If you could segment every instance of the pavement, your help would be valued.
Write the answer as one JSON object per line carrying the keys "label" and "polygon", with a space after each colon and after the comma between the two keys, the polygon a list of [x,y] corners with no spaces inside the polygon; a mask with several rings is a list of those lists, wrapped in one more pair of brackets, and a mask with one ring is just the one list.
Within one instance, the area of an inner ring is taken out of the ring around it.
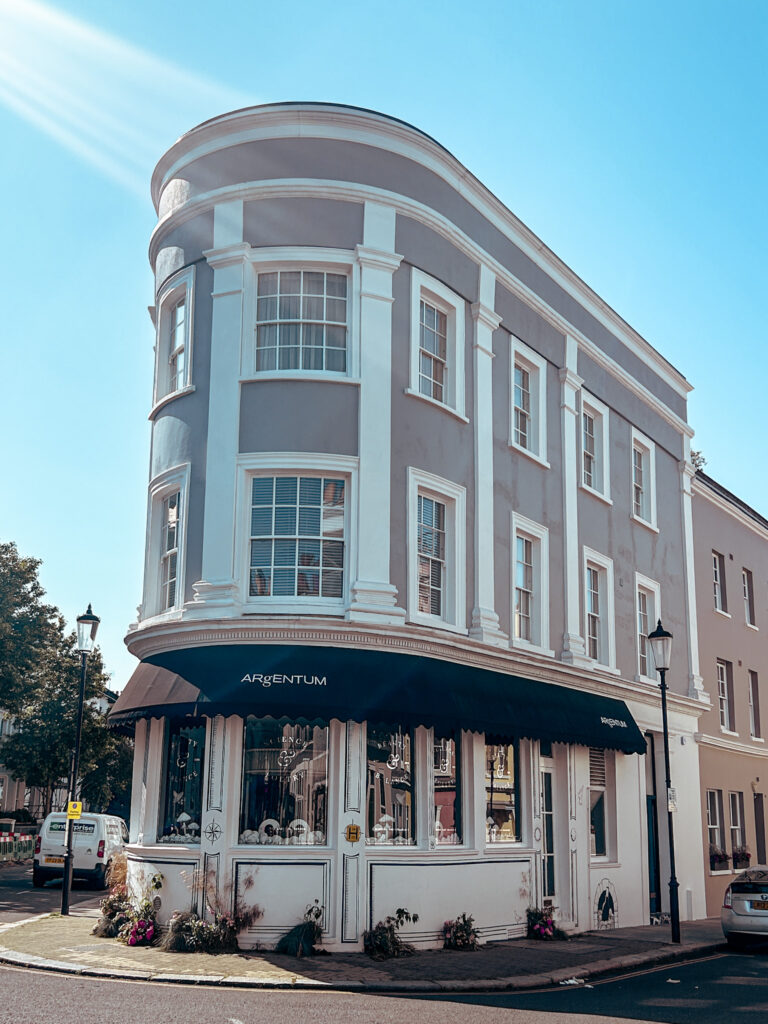
{"label": "pavement", "polygon": [[670,965],[706,956],[725,949],[719,918],[683,923],[681,944],[671,943],[669,925],[622,928],[581,933],[561,942],[519,939],[489,943],[474,952],[447,950],[418,951],[413,957],[375,962],[363,953],[342,953],[299,959],[262,950],[237,954],[168,953],[152,947],[131,947],[90,934],[99,913],[96,909],[73,909],[68,917],[50,913],[0,927],[0,963],[85,976],[118,978],[156,982],[253,987],[261,989],[319,989],[402,993],[525,990],[561,985],[582,985],[599,976],[634,971],[655,965]]}

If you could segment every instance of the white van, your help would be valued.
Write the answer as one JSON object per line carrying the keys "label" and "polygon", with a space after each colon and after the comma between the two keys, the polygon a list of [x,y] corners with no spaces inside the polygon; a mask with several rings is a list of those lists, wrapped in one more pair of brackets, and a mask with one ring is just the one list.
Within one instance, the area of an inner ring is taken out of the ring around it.
{"label": "white van", "polygon": [[[122,851],[129,837],[125,822],[121,818],[111,815],[84,813],[80,819],[72,822],[73,877],[90,880],[95,888],[104,889],[108,865],[114,855]],[[63,877],[67,818],[65,813],[60,812],[47,815],[36,840],[33,868],[33,886],[42,888],[48,880]]]}

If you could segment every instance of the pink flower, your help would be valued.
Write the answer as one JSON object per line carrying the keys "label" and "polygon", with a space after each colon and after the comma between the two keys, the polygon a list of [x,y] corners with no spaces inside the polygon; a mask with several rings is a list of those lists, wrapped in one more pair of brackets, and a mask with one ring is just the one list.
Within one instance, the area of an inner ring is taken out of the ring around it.
{"label": "pink flower", "polygon": [[135,945],[136,943],[136,939],[135,934],[131,934],[129,938],[128,943],[130,945]]}

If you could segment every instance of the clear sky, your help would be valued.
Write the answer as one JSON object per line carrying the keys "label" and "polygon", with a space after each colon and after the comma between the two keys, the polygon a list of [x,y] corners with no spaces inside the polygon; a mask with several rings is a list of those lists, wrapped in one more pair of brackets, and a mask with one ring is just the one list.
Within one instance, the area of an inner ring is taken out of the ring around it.
{"label": "clear sky", "polygon": [[42,560],[42,584],[72,624],[90,600],[103,621],[99,638],[115,689],[121,689],[135,664],[122,642],[141,596],[154,336],[146,308],[154,300],[146,246],[155,220],[148,185],[154,162],[178,135],[212,115],[251,103],[318,99],[369,107],[406,120],[439,140],[695,386],[688,414],[711,475],[768,516],[768,480],[762,463],[754,465],[765,427],[768,124],[768,5],[762,0],[604,0],[392,1],[384,3],[230,0],[226,3],[89,0],[46,3],[0,0],[0,345],[2,350],[0,536]]}

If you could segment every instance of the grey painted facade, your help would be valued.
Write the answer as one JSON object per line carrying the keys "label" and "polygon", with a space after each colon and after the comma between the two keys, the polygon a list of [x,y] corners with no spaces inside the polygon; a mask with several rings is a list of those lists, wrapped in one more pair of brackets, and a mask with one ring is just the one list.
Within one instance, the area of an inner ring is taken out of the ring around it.
{"label": "grey painted facade", "polygon": [[[209,644],[326,644],[408,652],[622,699],[643,731],[659,732],[658,691],[639,669],[637,573],[649,584],[673,634],[695,636],[686,381],[573,274],[453,157],[423,133],[379,114],[334,106],[288,104],[242,111],[205,123],[179,140],[158,164],[152,186],[160,218],[150,246],[158,292],[157,375],[152,440],[145,593],[126,643],[141,658]],[[483,736],[464,734],[467,834],[461,854],[486,865],[510,857],[505,884],[518,889],[522,870],[533,901],[542,899],[541,773],[555,772],[559,913],[570,928],[589,927],[594,886],[609,877],[623,901],[622,923],[642,923],[650,910],[645,764],[633,755],[616,754],[609,762],[609,853],[590,853],[588,754],[583,745],[558,745],[550,760],[535,741],[521,746],[520,839],[499,851],[484,839]],[[346,479],[344,583],[339,601],[285,600],[249,592],[249,489],[253,476],[303,473]],[[301,269],[348,277],[346,371],[256,370],[257,274]],[[359,943],[364,920],[372,915],[373,852],[390,868],[386,853],[328,838],[329,941]],[[423,613],[415,516],[417,495],[437,497],[447,509],[442,605],[437,616]],[[350,773],[366,774],[349,752],[365,733],[337,722],[331,729],[330,813],[339,824],[366,816],[347,799]],[[446,315],[445,397],[426,396],[418,372],[420,299]],[[679,643],[670,675],[676,735],[692,739],[703,704],[695,648]],[[515,529],[533,545],[532,640],[516,622]],[[218,768],[233,802],[229,830],[206,855],[234,868],[243,855],[234,835],[240,783],[234,748]],[[585,488],[583,414],[590,400],[605,416],[598,461],[606,470],[600,488]],[[136,803],[132,829],[137,860],[157,857],[157,795]],[[697,917],[703,908],[701,849],[680,864],[684,914]],[[167,502],[178,493],[181,511],[176,531],[178,590],[171,601],[161,573],[167,572]],[[156,725],[140,732],[135,794],[151,761],[160,776],[164,740]],[[529,374],[528,441],[515,442],[515,363]],[[677,755],[679,787],[698,786],[697,750],[692,742]],[[488,909],[486,927],[499,936],[519,928],[520,908]],[[599,579],[600,594],[596,657],[590,656],[587,583]],[[417,846],[439,866],[441,861],[425,817]],[[638,444],[645,476],[638,500],[632,453]],[[680,814],[684,827],[702,831],[697,805]],[[353,923],[346,915],[353,884],[363,907]],[[169,318],[181,301],[188,321],[174,333]],[[220,725],[233,742],[242,722]],[[185,362],[182,375],[173,352],[180,342]],[[424,758],[430,737],[415,739]],[[176,386],[161,386],[174,366]],[[426,918],[446,917],[436,904]]]}

